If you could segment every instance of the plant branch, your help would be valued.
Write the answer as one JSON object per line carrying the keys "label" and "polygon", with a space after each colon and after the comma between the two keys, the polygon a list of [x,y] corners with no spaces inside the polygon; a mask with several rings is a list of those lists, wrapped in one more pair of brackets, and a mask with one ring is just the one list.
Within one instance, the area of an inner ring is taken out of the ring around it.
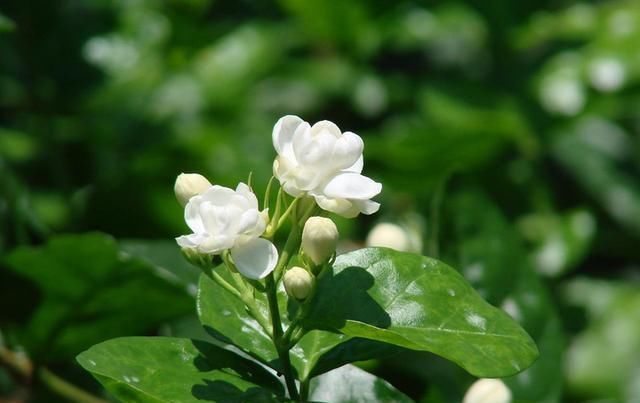
{"label": "plant branch", "polygon": [[289,395],[292,400],[299,401],[300,397],[296,386],[289,355],[289,346],[285,345],[283,337],[283,332],[277,298],[277,292],[273,272],[266,277],[267,295],[270,310],[273,329],[273,339],[282,367],[282,369]]}
{"label": "plant branch", "polygon": [[70,383],[56,375],[47,369],[43,367],[38,372],[40,380],[56,393],[72,402],[83,403],[107,403],[107,401],[99,398]]}
{"label": "plant branch", "polygon": [[310,378],[307,378],[301,382],[300,392],[301,400],[303,401],[307,401],[308,399],[310,382]]}

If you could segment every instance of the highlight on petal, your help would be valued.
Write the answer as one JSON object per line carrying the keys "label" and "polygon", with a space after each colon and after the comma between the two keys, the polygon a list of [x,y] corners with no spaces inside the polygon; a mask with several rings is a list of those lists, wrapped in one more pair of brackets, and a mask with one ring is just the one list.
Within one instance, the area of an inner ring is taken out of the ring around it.
{"label": "highlight on petal", "polygon": [[294,134],[300,125],[306,122],[297,116],[293,115],[288,115],[279,119],[275,125],[272,134],[273,145],[279,155],[286,154],[291,152],[291,145],[293,140]]}
{"label": "highlight on petal", "polygon": [[382,185],[365,176],[351,172],[344,172],[337,175],[326,184],[323,191],[324,195],[329,198],[341,198],[361,200],[369,199],[380,193],[382,189]]}
{"label": "highlight on petal", "polygon": [[350,132],[345,132],[341,137],[336,140],[332,154],[330,157],[333,165],[341,169],[350,168],[361,159],[364,146],[363,140],[357,134]]}
{"label": "highlight on petal", "polygon": [[202,202],[202,196],[193,196],[189,201],[186,206],[184,215],[185,221],[190,229],[195,233],[202,233],[206,232],[202,218],[200,215],[200,205]]}
{"label": "highlight on petal", "polygon": [[327,132],[337,138],[339,138],[342,134],[338,126],[334,123],[325,119],[314,124],[311,128],[311,135],[315,137],[317,135],[323,132]]}
{"label": "highlight on petal", "polygon": [[231,255],[238,270],[241,274],[248,278],[256,280],[264,278],[273,271],[277,263],[278,257],[278,252],[275,246],[268,240],[261,238],[256,238],[237,245],[231,248]]}

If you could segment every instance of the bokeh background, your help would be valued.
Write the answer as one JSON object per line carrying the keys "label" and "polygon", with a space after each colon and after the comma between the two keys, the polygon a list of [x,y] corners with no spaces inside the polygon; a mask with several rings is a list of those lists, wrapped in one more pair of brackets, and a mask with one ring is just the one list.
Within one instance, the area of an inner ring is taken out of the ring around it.
{"label": "bokeh background", "polygon": [[[311,122],[327,118],[365,138],[365,173],[384,184],[379,214],[338,223],[347,247],[362,244],[375,224],[388,221],[404,227],[412,248],[441,259],[460,270],[488,301],[510,313],[537,340],[542,356],[532,368],[506,381],[519,402],[640,402],[640,3],[633,1],[351,1],[291,0],[270,1],[156,0],[4,0],[0,4],[0,402],[66,402],[59,390],[72,384],[108,400],[96,382],[75,363],[74,356],[99,341],[122,335],[183,335],[207,338],[196,322],[193,297],[197,270],[182,261],[172,238],[187,231],[171,187],[178,172],[200,172],[219,185],[233,186],[253,172],[253,185],[259,195],[272,173],[271,130],[278,117],[294,113]],[[473,379],[454,365],[429,354],[413,353],[362,365],[420,402],[458,402]]]}

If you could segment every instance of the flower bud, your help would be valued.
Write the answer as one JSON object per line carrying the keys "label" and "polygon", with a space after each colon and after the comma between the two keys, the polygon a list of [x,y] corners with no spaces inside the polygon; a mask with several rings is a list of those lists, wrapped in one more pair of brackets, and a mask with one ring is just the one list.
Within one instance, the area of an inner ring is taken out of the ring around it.
{"label": "flower bud", "polygon": [[177,178],[174,187],[174,192],[179,203],[184,207],[188,202],[190,198],[200,194],[213,185],[203,176],[199,174],[189,174],[181,173]]}
{"label": "flower bud", "polygon": [[385,247],[404,252],[418,252],[414,246],[411,237],[407,230],[396,224],[390,223],[379,223],[369,233],[366,240],[366,245],[374,247]]}
{"label": "flower bud", "polygon": [[463,403],[510,403],[512,398],[511,390],[499,379],[494,379],[484,378],[478,380],[474,383],[473,383],[464,396]]}
{"label": "flower bud", "polygon": [[304,300],[310,293],[315,283],[314,277],[306,270],[300,267],[294,266],[287,271],[284,276],[283,281],[286,291],[288,295],[299,300]]}
{"label": "flower bud", "polygon": [[328,260],[335,252],[339,236],[337,228],[334,222],[331,219],[317,216],[311,217],[305,223],[302,234],[302,251],[312,260],[314,264],[319,265]]}
{"label": "flower bud", "polygon": [[182,247],[181,252],[183,256],[187,261],[193,265],[205,270],[209,268],[211,264],[212,259],[210,255],[201,253],[194,248]]}

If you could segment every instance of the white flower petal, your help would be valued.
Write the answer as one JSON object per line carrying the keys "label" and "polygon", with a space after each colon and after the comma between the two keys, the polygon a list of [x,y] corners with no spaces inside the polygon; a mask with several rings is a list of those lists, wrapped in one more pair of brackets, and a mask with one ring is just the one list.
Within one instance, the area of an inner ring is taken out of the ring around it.
{"label": "white flower petal", "polygon": [[274,128],[272,134],[273,145],[279,155],[287,155],[292,154],[291,147],[294,135],[301,124],[309,125],[299,117],[292,115],[288,115],[279,119]]}
{"label": "white flower petal", "polygon": [[336,138],[339,138],[342,134],[338,126],[332,122],[327,120],[323,120],[316,123],[311,127],[311,135],[314,137],[319,134],[323,132],[327,132]]}
{"label": "white flower petal", "polygon": [[337,141],[334,135],[325,130],[312,137],[310,133],[307,131],[300,135],[296,135],[293,141],[293,150],[296,160],[299,164],[314,167],[321,168],[330,166],[332,162],[331,155]]}
{"label": "white flower petal", "polygon": [[323,190],[324,195],[329,198],[340,198],[362,200],[370,199],[381,192],[382,185],[365,176],[351,172],[342,172],[330,180],[325,186]]}
{"label": "white flower petal", "polygon": [[204,236],[198,243],[197,248],[198,252],[202,253],[211,254],[218,254],[227,249],[229,249],[233,246],[234,240],[233,238],[225,234],[214,235]]}
{"label": "white flower petal", "polygon": [[213,204],[213,205],[222,206],[230,203],[230,201],[236,194],[233,190],[228,188],[217,185],[213,185],[200,195],[202,202],[209,202]]}
{"label": "white flower petal", "polygon": [[361,173],[363,169],[363,163],[364,165],[363,157],[361,154],[358,159],[352,166],[345,169],[344,171],[346,172],[350,172]]}
{"label": "white flower petal", "polygon": [[315,195],[314,197],[318,205],[324,210],[328,211],[333,212],[343,217],[348,218],[353,218],[357,216],[360,212],[357,206],[354,205],[351,201],[344,199],[339,198],[337,199],[332,198],[328,198],[322,195]]}
{"label": "white flower petal", "polygon": [[251,190],[249,186],[244,183],[240,182],[236,188],[236,193],[241,196],[245,198],[248,203],[248,208],[253,208],[258,209],[258,201],[256,196]]}
{"label": "white flower petal", "polygon": [[190,199],[185,208],[185,220],[190,229],[195,233],[202,233],[206,232],[202,219],[200,216],[200,205],[202,201],[202,196],[195,196]]}
{"label": "white flower petal", "polygon": [[332,155],[329,158],[334,166],[339,169],[343,169],[351,167],[361,159],[364,146],[362,139],[357,134],[350,132],[345,132],[342,136],[335,141]]}
{"label": "white flower petal", "polygon": [[200,234],[191,234],[189,235],[185,235],[175,238],[178,245],[184,248],[196,248],[197,246],[202,240],[204,236]]}
{"label": "white flower petal", "polygon": [[353,202],[355,206],[359,209],[360,212],[364,214],[369,215],[376,213],[379,209],[381,204],[370,200],[354,200]]}
{"label": "white flower petal", "polygon": [[236,266],[239,272],[248,278],[256,280],[263,278],[273,271],[277,263],[278,257],[278,253],[276,247],[268,240],[261,238],[256,238],[247,242],[237,245],[231,249],[231,255]]}

